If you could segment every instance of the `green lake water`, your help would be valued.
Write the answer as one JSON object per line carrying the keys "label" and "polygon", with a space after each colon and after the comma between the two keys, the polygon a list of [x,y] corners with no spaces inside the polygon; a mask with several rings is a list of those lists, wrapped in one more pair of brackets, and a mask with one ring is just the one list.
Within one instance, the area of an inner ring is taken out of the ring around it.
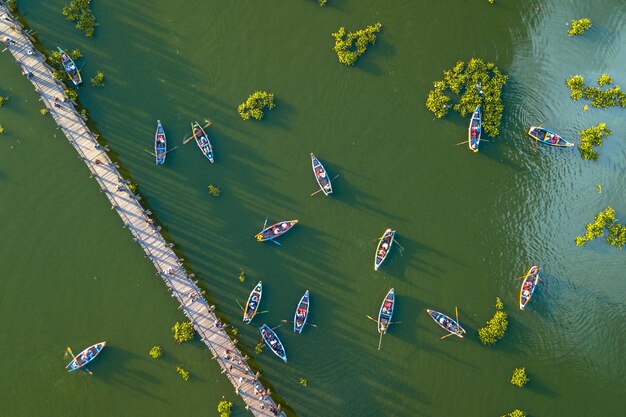
{"label": "green lake water", "polygon": [[[583,102],[572,101],[564,81],[579,73],[591,84],[604,71],[626,88],[626,3],[622,0],[497,2],[333,0],[323,9],[312,0],[268,1],[93,1],[98,24],[95,39],[87,39],[62,17],[63,1],[18,0],[23,14],[46,48],[81,49],[84,80],[102,70],[106,87],[80,86],[80,97],[95,125],[190,268],[207,288],[207,295],[227,321],[238,328],[240,343],[290,414],[304,417],[375,416],[498,416],[519,407],[534,417],[620,415],[626,383],[625,254],[599,240],[577,249],[572,241],[597,212],[611,204],[623,222],[626,217],[626,109],[583,110]],[[42,117],[36,95],[7,52],[0,56],[0,95],[11,97],[0,113],[6,133],[0,137],[0,312],[4,324],[0,337],[0,416],[217,416],[215,407],[222,395],[234,402],[234,416],[248,415],[205,347],[197,341],[177,347],[169,327],[183,317],[153,269],[49,116]],[[503,94],[505,109],[501,133],[474,154],[456,144],[466,138],[467,120],[454,115],[436,121],[423,105],[432,83],[457,61],[474,57],[494,62],[510,77]],[[542,124],[575,141],[579,130],[605,121],[614,134],[605,140],[598,163],[582,161],[576,149],[539,148],[525,134],[531,124]],[[267,350],[256,356],[257,325],[291,319],[298,299],[307,288],[311,291],[311,326],[296,336],[287,323],[277,330],[290,360],[285,365]],[[337,63],[330,34],[343,24],[350,31],[378,21],[384,25],[377,41],[352,69]],[[475,332],[491,316],[496,295],[502,297],[511,323],[506,337],[494,347],[482,347]],[[78,350],[104,339],[109,345],[91,368],[95,375],[64,373],[66,346]],[[241,120],[235,107],[257,88],[274,92],[278,104],[261,122]],[[378,332],[366,315],[375,316],[386,293],[393,286],[397,295],[396,320],[377,351]],[[212,119],[209,131],[217,161],[210,165],[193,143],[182,146],[192,120]],[[543,280],[526,312],[517,310],[518,278],[534,263],[543,267]],[[456,305],[468,338],[446,338],[424,311],[430,307],[453,315]],[[270,220],[299,219],[300,223],[276,245],[253,241],[267,216]],[[309,165],[313,151],[336,179],[334,197],[309,196],[317,187]],[[396,228],[399,243],[378,273],[373,271],[374,240],[388,227]],[[263,280],[262,314],[243,326],[239,306],[257,281]],[[150,150],[157,118],[162,121],[172,148],[165,166],[155,166]],[[581,38],[567,37],[569,20],[589,16],[594,27]],[[531,381],[521,390],[508,383],[514,368],[525,366]],[[156,362],[146,354],[155,343],[163,347],[165,355]],[[181,363],[193,373],[186,383],[174,371]],[[214,199],[206,192],[209,183],[221,186],[222,196]],[[237,278],[242,267],[248,277],[243,284]]]}

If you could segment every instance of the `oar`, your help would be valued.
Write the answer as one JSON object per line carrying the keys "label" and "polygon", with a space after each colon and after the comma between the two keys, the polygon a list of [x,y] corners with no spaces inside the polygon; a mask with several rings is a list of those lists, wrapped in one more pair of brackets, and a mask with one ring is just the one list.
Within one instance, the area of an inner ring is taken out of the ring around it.
{"label": "oar", "polygon": [[403,251],[405,250],[403,246],[397,241],[398,240],[394,238],[394,240],[397,244],[402,250]]}
{"label": "oar", "polygon": [[186,144],[193,139],[194,139],[194,135],[192,133],[192,136],[185,138],[182,143],[185,144]]}
{"label": "oar", "polygon": [[267,313],[270,311],[266,310],[264,311],[258,312],[255,314],[262,314]]}
{"label": "oar", "polygon": [[283,326],[281,325],[283,324],[279,325],[271,329],[272,331]]}
{"label": "oar", "polygon": [[157,156],[155,154],[151,152],[146,149],[144,149],[144,151],[155,157]]}
{"label": "oar", "polygon": [[266,223],[267,224],[268,219],[267,216],[264,222],[264,224],[262,229],[263,231],[266,227]]}
{"label": "oar", "polygon": [[366,317],[375,322],[378,323],[378,320],[376,320],[368,315],[366,315]]}
{"label": "oar", "polygon": [[164,154],[166,154],[173,151],[173,150],[177,149],[177,146],[171,149],[166,151]]}
{"label": "oar", "polygon": [[241,304],[240,304],[238,300],[235,300],[243,312],[244,308]]}
{"label": "oar", "polygon": [[270,241],[278,245],[278,246],[282,246],[279,242],[273,239],[269,239]]}
{"label": "oar", "polygon": [[400,324],[403,322],[401,321],[397,321],[393,322],[389,322],[388,324]]}
{"label": "oar", "polygon": [[[324,190],[321,187],[319,190],[315,191],[315,192],[310,194],[310,196],[313,196],[322,191]],[[329,181],[330,183],[340,176],[339,175],[339,174],[337,174],[334,178]]]}
{"label": "oar", "polygon": [[448,337],[453,335],[453,333],[450,333],[440,338],[442,340]]}
{"label": "oar", "polygon": [[385,333],[381,332],[380,335],[378,347],[378,350],[380,350],[382,341],[382,338],[384,334]]}
{"label": "oar", "polygon": [[[68,346],[67,350],[70,354],[72,356],[73,360],[77,362],[76,358],[72,351],[70,347]],[[83,366],[82,369],[90,375],[93,375],[93,373],[87,368]]]}
{"label": "oar", "polygon": [[456,144],[453,146],[457,146],[459,145],[468,143],[468,140],[466,140],[464,141]]}

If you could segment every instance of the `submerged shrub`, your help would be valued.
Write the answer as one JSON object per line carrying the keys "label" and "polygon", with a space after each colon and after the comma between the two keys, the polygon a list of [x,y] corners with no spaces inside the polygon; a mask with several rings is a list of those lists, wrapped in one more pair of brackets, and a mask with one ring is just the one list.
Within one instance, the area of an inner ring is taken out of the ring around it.
{"label": "submerged shrub", "polygon": [[615,218],[615,212],[613,208],[609,206],[604,210],[599,213],[596,216],[593,222],[586,225],[586,230],[585,235],[575,237],[576,246],[581,246],[596,238],[604,236],[605,232],[609,232],[606,239],[607,243],[620,249],[626,244],[626,226],[621,225]]}
{"label": "submerged shrub", "polygon": [[221,189],[218,187],[211,184],[211,185],[208,186],[208,190],[211,195],[215,197],[219,197],[221,194]]}
{"label": "submerged shrub", "polygon": [[0,124],[0,135],[5,133],[5,131],[4,127]]}
{"label": "submerged shrub", "polygon": [[511,384],[515,385],[521,388],[524,387],[529,380],[526,375],[525,368],[516,368],[513,372],[511,380]]}
{"label": "submerged shrub", "polygon": [[[619,86],[614,86],[612,77],[606,74],[602,74],[597,81],[598,87],[585,85],[584,78],[580,75],[573,76],[566,80],[566,84],[570,89],[570,95],[572,99],[577,101],[583,98],[591,101],[591,106],[598,108],[604,108],[617,106],[626,107],[626,95]],[[603,90],[602,87],[608,87]]]}
{"label": "submerged shrub", "polygon": [[149,354],[152,358],[157,359],[161,357],[163,353],[162,348],[159,346],[154,346],[150,349]]}
{"label": "submerged shrub", "polygon": [[247,120],[251,117],[257,120],[261,120],[264,116],[263,109],[266,107],[271,110],[275,107],[274,99],[274,95],[265,91],[256,91],[250,95],[246,101],[238,106],[238,111],[243,120]]}
{"label": "submerged shrub", "polygon": [[331,34],[335,40],[335,44],[333,48],[337,55],[340,62],[350,66],[354,64],[359,57],[365,53],[369,44],[374,44],[376,40],[376,33],[380,32],[382,25],[379,21],[376,24],[368,26],[355,32],[346,33],[345,27],[340,27],[337,32]]}
{"label": "submerged shrub", "polygon": [[221,400],[218,404],[217,408],[218,414],[219,412],[220,417],[230,417],[231,415],[232,402],[225,400]]}
{"label": "submerged shrub", "polygon": [[527,415],[525,412],[519,409],[516,409],[508,413],[501,417],[526,417]]}
{"label": "submerged shrub", "polygon": [[67,88],[64,91],[69,100],[74,101],[76,101],[78,98],[78,94],[76,90]]}
{"label": "submerged shrub", "polygon": [[194,330],[191,322],[176,322],[172,328],[174,340],[178,343],[182,343],[192,339],[194,336]]}
{"label": "submerged shrub", "polygon": [[502,89],[506,83],[507,79],[493,63],[486,63],[480,59],[472,58],[468,62],[458,61],[452,69],[444,71],[442,80],[434,82],[434,89],[429,92],[426,102],[426,106],[438,119],[446,116],[450,108],[451,97],[446,94],[446,88],[459,97],[459,102],[452,107],[463,117],[474,112],[475,108],[480,104],[482,111],[482,126],[485,133],[492,137],[498,135],[504,107],[502,103],[501,95]]}
{"label": "submerged shrub", "polygon": [[567,34],[570,36],[579,36],[583,34],[591,27],[592,23],[590,19],[586,18],[583,18],[578,20],[572,20],[571,27]]}
{"label": "submerged shrub", "polygon": [[504,306],[500,298],[497,296],[495,305],[496,307],[496,311],[491,319],[487,321],[486,326],[478,329],[479,339],[485,345],[493,345],[500,339],[504,337],[508,324],[508,314],[503,310]]}
{"label": "submerged shrub", "polygon": [[183,365],[179,365],[181,364],[177,365],[176,370],[179,375],[181,375],[182,379],[186,381],[188,380],[190,376],[190,372],[183,367]]}
{"label": "submerged shrub", "polygon": [[0,96],[0,107],[4,106],[5,103],[9,100],[9,96],[3,97],[5,96]]}
{"label": "submerged shrub", "polygon": [[100,71],[98,71],[94,77],[90,80],[93,86],[102,86],[104,83],[104,74]]}
{"label": "submerged shrub", "polygon": [[94,28],[96,24],[95,16],[91,13],[90,4],[91,0],[72,0],[61,10],[68,21],[76,22],[76,28],[83,32],[88,37],[93,37],[94,33]]}
{"label": "submerged shrub", "polygon": [[601,123],[596,126],[580,131],[580,141],[578,145],[578,149],[583,160],[597,160],[599,155],[594,149],[594,147],[601,146],[605,137],[613,133],[607,128],[605,123]]}

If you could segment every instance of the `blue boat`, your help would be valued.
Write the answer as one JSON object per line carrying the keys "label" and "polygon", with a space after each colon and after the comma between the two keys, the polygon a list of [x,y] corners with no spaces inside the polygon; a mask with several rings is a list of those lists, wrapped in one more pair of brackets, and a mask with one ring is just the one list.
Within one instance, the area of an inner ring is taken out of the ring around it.
{"label": "blue boat", "polygon": [[82,79],[80,73],[71,57],[67,54],[59,47],[57,48],[61,56],[61,60],[65,71],[69,77],[72,82],[77,86],[82,83]]}
{"label": "blue boat", "polygon": [[244,323],[249,324],[256,314],[258,310],[260,303],[262,295],[262,282],[260,281],[254,288],[251,292],[248,298],[244,311],[243,319]]}
{"label": "blue boat", "polygon": [[209,140],[207,135],[204,130],[197,122],[191,123],[193,135],[198,146],[202,152],[211,163],[214,163],[214,159],[213,148]]}
{"label": "blue boat", "polygon": [[263,324],[262,326],[258,328],[260,332],[265,343],[267,344],[274,354],[280,358],[285,362],[287,362],[287,358],[286,353],[284,347],[282,343],[276,334],[267,324]]}
{"label": "blue boat", "polygon": [[534,139],[541,143],[545,144],[549,146],[558,147],[571,147],[575,145],[568,141],[557,134],[545,128],[532,126],[529,130],[528,134]]}
{"label": "blue boat", "polygon": [[479,104],[476,108],[472,115],[468,129],[468,143],[469,149],[474,152],[478,152],[482,131],[482,127],[481,110]]}
{"label": "blue boat", "polygon": [[458,337],[463,338],[466,331],[461,327],[459,323],[450,317],[442,313],[429,309],[427,309],[427,312],[436,323],[442,328],[448,332]]}
{"label": "blue boat", "polygon": [[395,292],[393,288],[391,288],[385,297],[382,303],[379,311],[378,320],[378,330],[381,335],[386,333],[387,331],[393,315],[395,303]]}
{"label": "blue boat", "polygon": [[81,352],[72,359],[65,368],[70,372],[80,369],[95,359],[105,346],[107,342],[100,342],[88,347]]}
{"label": "blue boat", "polygon": [[396,231],[391,229],[387,229],[382,236],[379,241],[375,254],[375,258],[374,269],[377,271],[388,255],[389,251],[394,240]]}
{"label": "blue boat", "polygon": [[320,188],[327,197],[332,193],[332,185],[329,177],[327,172],[321,162],[317,159],[313,153],[311,153],[312,168],[317,182]]}
{"label": "blue boat", "polygon": [[155,160],[156,164],[164,164],[167,152],[167,146],[166,137],[162,125],[159,119],[157,122],[157,127],[155,135],[154,148]]}
{"label": "blue boat", "polygon": [[294,316],[293,324],[294,324],[293,328],[294,332],[301,334],[304,327],[308,318],[310,305],[309,298],[309,290],[307,290],[301,298],[296,309]]}

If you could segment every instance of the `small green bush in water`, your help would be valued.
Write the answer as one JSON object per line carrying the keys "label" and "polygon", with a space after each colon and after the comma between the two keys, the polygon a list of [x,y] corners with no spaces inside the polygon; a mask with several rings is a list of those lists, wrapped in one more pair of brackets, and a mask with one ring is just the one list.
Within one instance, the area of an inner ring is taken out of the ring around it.
{"label": "small green bush in water", "polygon": [[9,0],[6,2],[9,12],[13,13],[14,12],[17,10],[17,0]]}
{"label": "small green bush in water", "polygon": [[192,339],[194,336],[194,330],[192,324],[189,322],[176,322],[172,328],[174,339],[177,343],[182,343]]}
{"label": "small green bush in water", "polygon": [[231,327],[230,331],[232,335],[236,337],[238,334],[238,329],[235,327]]}
{"label": "small green bush in water", "polygon": [[83,119],[86,121],[88,120],[88,110],[85,108],[81,108],[79,112]]}
{"label": "small green bush in water", "polygon": [[75,101],[78,99],[78,95],[77,91],[72,89],[66,88],[65,91],[65,93],[69,100],[74,101]]}
{"label": "small green bush in water", "polygon": [[369,44],[374,44],[376,40],[376,33],[380,32],[382,26],[380,22],[377,22],[376,24],[368,26],[355,32],[346,33],[345,27],[340,27],[338,31],[332,34],[332,37],[336,40],[333,49],[337,54],[339,61],[346,65],[353,65],[359,57],[365,53]]}
{"label": "small green bush in water", "polygon": [[245,271],[242,269],[240,272],[239,276],[239,280],[240,282],[244,282],[246,278]]}
{"label": "small green bush in water", "polygon": [[601,146],[605,137],[613,133],[607,128],[605,123],[601,123],[596,126],[580,131],[580,141],[578,145],[578,149],[583,160],[597,160],[599,155],[593,148],[597,146]]}
{"label": "small green bush in water", "polygon": [[526,417],[527,415],[524,411],[517,409],[514,410],[508,413],[501,417]]}
{"label": "small green bush in water", "polygon": [[221,400],[218,404],[217,408],[218,414],[219,412],[220,417],[230,417],[231,415],[232,402],[225,400]]}
{"label": "small green bush in water", "polygon": [[590,19],[586,18],[583,18],[578,20],[572,20],[571,28],[568,32],[568,36],[579,36],[583,34],[591,27],[592,23]]}
{"label": "small green bush in water", "polygon": [[83,56],[80,50],[78,49],[74,49],[69,52],[70,57],[74,60],[77,60],[83,57]]}
{"label": "small green bush in water", "polygon": [[259,342],[255,347],[255,352],[258,354],[262,352],[264,347],[265,347],[265,343],[261,342]]}
{"label": "small green bush in water", "polygon": [[[566,84],[570,89],[570,95],[572,99],[577,101],[581,99],[591,100],[591,106],[598,108],[604,108],[617,106],[626,107],[626,95],[619,86],[614,86],[612,77],[606,74],[602,74],[597,81],[598,87],[590,86],[585,86],[584,78],[580,75],[575,75],[566,80]],[[601,87],[607,87],[602,90]]]}
{"label": "small green bush in water", "polygon": [[211,195],[215,197],[219,197],[221,194],[221,189],[211,184],[211,185],[208,186],[208,190]]}
{"label": "small green bush in water", "polygon": [[429,92],[426,102],[426,106],[438,119],[446,116],[450,108],[451,97],[446,94],[446,88],[459,97],[459,102],[452,108],[463,117],[472,114],[477,106],[481,104],[482,116],[482,128],[486,134],[493,137],[498,135],[504,107],[502,103],[501,94],[502,88],[506,83],[507,79],[493,63],[486,63],[480,59],[472,58],[468,62],[460,61],[450,70],[444,71],[442,80],[433,83],[434,89]]}
{"label": "small green bush in water", "polygon": [[52,51],[47,57],[47,61],[52,65],[59,65],[62,63],[61,59],[61,55],[59,51],[58,50],[56,51]]}
{"label": "small green bush in water", "polygon": [[64,16],[71,22],[76,22],[76,28],[83,32],[88,37],[93,37],[94,33],[94,28],[96,24],[95,16],[92,13],[90,7],[90,0],[71,0],[62,10]]}
{"label": "small green bush in water", "polygon": [[0,126],[0,135],[5,133],[5,130],[3,126],[1,124]]}
{"label": "small green bush in water", "polygon": [[4,106],[5,103],[9,100],[9,96],[3,97],[4,96],[0,96],[0,107]]}
{"label": "small green bush in water", "polygon": [[511,380],[511,384],[515,385],[521,388],[525,386],[529,380],[526,375],[525,368],[516,368],[513,372]]}
{"label": "small green bush in water", "polygon": [[585,235],[575,237],[575,242],[577,246],[581,246],[596,238],[604,236],[605,232],[609,232],[606,239],[607,243],[620,249],[626,244],[626,226],[621,225],[615,218],[615,210],[610,206],[596,216],[593,222],[586,225],[586,231]]}
{"label": "small green bush in water", "polygon": [[94,77],[90,80],[93,86],[102,86],[104,83],[104,74],[100,71],[98,71]]}
{"label": "small green bush in water", "polygon": [[188,380],[190,376],[190,372],[187,370],[181,365],[177,365],[176,370],[179,375],[181,375],[182,379],[186,381]]}
{"label": "small green bush in water", "polygon": [[479,339],[485,345],[492,345],[494,344],[505,335],[508,324],[508,315],[504,310],[504,306],[499,296],[496,300],[496,311],[491,319],[487,321],[486,326],[478,329]]}
{"label": "small green bush in water", "polygon": [[53,77],[61,81],[66,81],[69,79],[66,72],[61,70],[55,70],[57,69],[53,70]]}
{"label": "small green bush in water", "polygon": [[152,358],[157,359],[161,357],[163,353],[162,348],[159,346],[154,346],[150,349],[149,354]]}
{"label": "small green bush in water", "polygon": [[43,116],[45,116],[48,112],[47,108],[43,108],[41,109],[40,110],[40,114]]}
{"label": "small green bush in water", "polygon": [[251,117],[257,120],[261,120],[264,116],[263,109],[266,107],[271,110],[275,107],[274,99],[274,95],[265,91],[256,91],[250,95],[246,101],[238,106],[238,111],[243,120],[247,120]]}
{"label": "small green bush in water", "polygon": [[303,377],[301,377],[299,381],[300,385],[305,386],[303,387],[307,387],[308,383],[307,379]]}

